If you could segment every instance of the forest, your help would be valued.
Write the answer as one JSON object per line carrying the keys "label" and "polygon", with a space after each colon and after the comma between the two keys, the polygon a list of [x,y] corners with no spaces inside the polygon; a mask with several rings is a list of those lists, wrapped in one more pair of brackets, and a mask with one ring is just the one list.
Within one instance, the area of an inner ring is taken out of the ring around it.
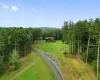
{"label": "forest", "polygon": [[51,29],[43,30],[39,28],[26,28],[18,27],[20,28],[14,27],[10,28],[12,27],[4,28],[6,27],[1,27],[0,30],[0,75],[4,74],[7,68],[13,70],[15,70],[19,68],[20,67],[19,64],[19,59],[22,57],[26,56],[31,51],[32,45],[33,44],[37,42],[39,39],[40,41],[40,37],[43,37],[44,38],[48,36],[52,36],[56,38],[54,39],[61,39],[61,30],[59,29],[54,29],[56,30]]}
{"label": "forest", "polygon": [[[92,18],[88,20],[79,20],[79,21],[75,23],[70,20],[71,21],[66,21],[64,22],[64,26],[62,28],[62,32],[63,36],[62,40],[64,43],[69,45],[71,51],[70,54],[75,55],[76,55],[78,60],[79,59],[81,58],[85,63],[90,65],[97,73],[97,76],[98,80],[100,80],[100,66],[99,62],[100,64],[100,58],[99,60],[100,54],[100,18],[96,18],[94,21]],[[66,51],[66,49],[64,53],[65,55],[67,54]]]}

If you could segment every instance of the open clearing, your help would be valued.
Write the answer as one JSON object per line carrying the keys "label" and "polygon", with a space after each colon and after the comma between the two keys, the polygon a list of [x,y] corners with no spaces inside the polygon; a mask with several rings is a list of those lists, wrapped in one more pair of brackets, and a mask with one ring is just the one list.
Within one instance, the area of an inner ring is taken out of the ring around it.
{"label": "open clearing", "polygon": [[[62,73],[63,73],[65,80],[96,80],[96,76],[94,72],[93,73],[92,69],[90,69],[88,65],[85,65],[85,63],[83,61],[71,58],[72,57],[67,57],[65,58],[63,54],[64,47],[63,49],[64,46],[61,41],[57,41],[56,43],[50,42],[51,43],[45,42],[41,42],[38,44],[33,47],[35,47],[39,50],[45,52],[47,52],[51,54],[57,58],[59,60]],[[71,52],[70,51],[68,47],[67,45],[67,52]]]}
{"label": "open clearing", "polygon": [[15,71],[9,71],[5,73],[7,74],[2,75],[0,78],[0,80],[9,80],[13,78],[15,76],[25,68],[29,65],[33,63],[34,62],[36,63],[34,64],[30,67],[27,69],[16,78],[15,80],[56,80],[55,77],[47,63],[39,56],[35,53],[33,52],[32,51],[29,55],[24,58],[20,60],[21,66],[20,64],[21,68]]}

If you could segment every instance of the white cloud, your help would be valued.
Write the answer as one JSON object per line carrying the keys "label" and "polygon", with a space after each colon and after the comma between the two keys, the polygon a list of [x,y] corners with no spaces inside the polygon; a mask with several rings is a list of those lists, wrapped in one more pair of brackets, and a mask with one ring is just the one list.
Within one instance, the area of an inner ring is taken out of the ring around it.
{"label": "white cloud", "polygon": [[31,8],[33,9],[31,10],[35,12],[37,10],[35,8]]}
{"label": "white cloud", "polygon": [[15,6],[13,6],[10,8],[14,11],[17,11],[19,9]]}
{"label": "white cloud", "polygon": [[8,9],[10,7],[6,5],[1,6],[5,9]]}

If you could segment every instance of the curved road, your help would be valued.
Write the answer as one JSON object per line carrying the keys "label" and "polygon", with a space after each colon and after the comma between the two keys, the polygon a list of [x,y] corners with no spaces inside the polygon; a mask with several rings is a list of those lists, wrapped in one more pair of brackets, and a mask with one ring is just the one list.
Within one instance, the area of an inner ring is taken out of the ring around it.
{"label": "curved road", "polygon": [[44,59],[49,65],[52,70],[52,71],[55,75],[57,80],[64,80],[60,72],[59,71],[50,59],[47,59],[49,58],[34,48],[32,48],[33,50],[34,51]]}

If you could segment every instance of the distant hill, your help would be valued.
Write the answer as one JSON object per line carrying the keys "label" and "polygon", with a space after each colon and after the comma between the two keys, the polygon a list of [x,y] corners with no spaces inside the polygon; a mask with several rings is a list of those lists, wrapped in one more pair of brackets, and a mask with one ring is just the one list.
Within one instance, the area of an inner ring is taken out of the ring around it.
{"label": "distant hill", "polygon": [[44,29],[59,29],[61,28],[57,28],[47,27],[39,27],[37,28]]}

